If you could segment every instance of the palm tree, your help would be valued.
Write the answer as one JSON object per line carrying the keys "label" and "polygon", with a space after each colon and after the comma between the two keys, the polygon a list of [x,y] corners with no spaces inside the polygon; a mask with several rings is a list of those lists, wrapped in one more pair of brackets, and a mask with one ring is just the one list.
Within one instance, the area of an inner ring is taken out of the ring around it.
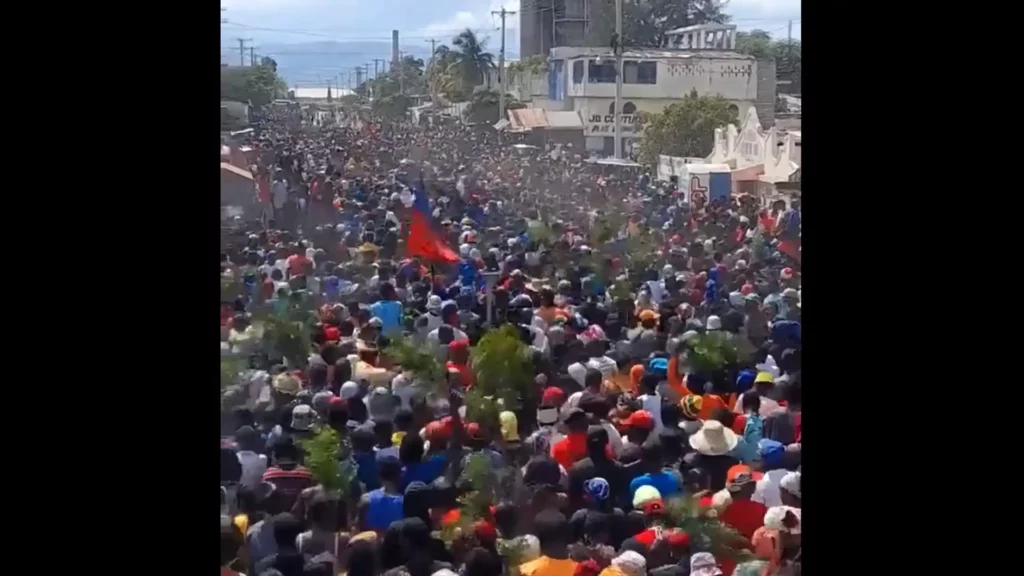
{"label": "palm tree", "polygon": [[468,85],[470,89],[486,81],[488,90],[490,86],[490,79],[486,71],[494,66],[494,55],[486,51],[486,39],[480,40],[471,29],[468,28],[452,39],[453,45],[458,49],[454,51],[455,60],[462,75],[463,82]]}
{"label": "palm tree", "polygon": [[436,48],[426,73],[428,89],[433,101],[437,102],[443,100],[450,101],[457,100],[463,91],[463,84],[460,71],[455,53],[447,46],[442,44]]}

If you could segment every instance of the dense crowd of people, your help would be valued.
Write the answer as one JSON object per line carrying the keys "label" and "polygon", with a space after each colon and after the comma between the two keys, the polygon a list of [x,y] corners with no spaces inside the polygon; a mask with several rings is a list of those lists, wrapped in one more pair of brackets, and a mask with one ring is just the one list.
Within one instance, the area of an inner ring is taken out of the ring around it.
{"label": "dense crowd of people", "polygon": [[[760,198],[741,196],[716,205],[688,205],[671,183],[657,182],[641,170],[596,165],[570,146],[529,147],[518,137],[434,117],[419,127],[364,117],[358,121],[311,123],[294,109],[267,113],[251,137],[252,168],[267,215],[240,236],[223,241],[222,369],[221,575],[490,576],[794,575],[801,572],[801,355],[800,208],[798,199],[763,206]],[[528,385],[495,401],[496,409],[484,417],[466,407],[472,390],[493,390],[495,383],[479,381],[475,353],[482,337],[502,330],[520,340]],[[416,194],[426,194],[432,222],[458,261],[430,261],[407,250],[410,211]],[[388,351],[412,346],[443,366],[441,385]],[[315,440],[337,437],[336,467],[343,484],[327,487]],[[473,506],[485,477],[494,500]]]}

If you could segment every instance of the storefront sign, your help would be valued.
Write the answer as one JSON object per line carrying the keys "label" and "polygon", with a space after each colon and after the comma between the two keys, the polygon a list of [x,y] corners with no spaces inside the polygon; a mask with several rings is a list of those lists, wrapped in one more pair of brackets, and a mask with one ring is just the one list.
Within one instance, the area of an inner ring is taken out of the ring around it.
{"label": "storefront sign", "polygon": [[[593,136],[610,136],[615,134],[615,120],[613,115],[592,114],[587,117],[586,126],[586,134]],[[638,133],[641,122],[639,115],[631,114],[621,114],[620,124],[623,136],[634,135]]]}

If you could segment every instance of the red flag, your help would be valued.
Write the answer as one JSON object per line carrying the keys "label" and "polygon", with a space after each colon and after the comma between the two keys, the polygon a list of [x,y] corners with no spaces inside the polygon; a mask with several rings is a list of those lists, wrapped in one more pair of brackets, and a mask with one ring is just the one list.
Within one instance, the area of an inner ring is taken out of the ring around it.
{"label": "red flag", "polygon": [[410,223],[406,253],[408,257],[418,256],[431,261],[458,262],[459,257],[430,225],[425,216],[417,210],[411,210]]}

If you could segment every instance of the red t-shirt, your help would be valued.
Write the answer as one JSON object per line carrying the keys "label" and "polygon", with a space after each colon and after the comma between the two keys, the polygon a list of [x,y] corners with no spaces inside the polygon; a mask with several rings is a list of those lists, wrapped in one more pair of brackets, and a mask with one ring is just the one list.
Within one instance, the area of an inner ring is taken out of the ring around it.
{"label": "red t-shirt", "polygon": [[448,360],[446,363],[446,369],[457,372],[460,376],[460,381],[464,389],[469,390],[475,383],[475,379],[472,370],[469,369],[468,365],[460,365]]}
{"label": "red t-shirt", "polygon": [[[764,525],[764,517],[768,508],[763,504],[749,500],[735,500],[719,515],[719,520],[732,527],[749,540],[757,529]],[[731,576],[736,566],[735,562],[726,558],[720,558],[720,566],[724,576]]]}
{"label": "red t-shirt", "polygon": [[[567,470],[576,462],[588,456],[585,433],[572,433],[553,445],[551,449],[551,457]],[[605,451],[610,459],[614,459],[614,453],[609,445],[605,445]]]}
{"label": "red t-shirt", "polygon": [[752,538],[755,531],[764,525],[764,518],[768,508],[763,504],[750,500],[734,500],[719,516],[720,521],[731,526],[748,539]]}
{"label": "red t-shirt", "polygon": [[295,254],[288,257],[286,261],[290,275],[293,276],[304,274],[304,266],[311,261],[303,254]]}

